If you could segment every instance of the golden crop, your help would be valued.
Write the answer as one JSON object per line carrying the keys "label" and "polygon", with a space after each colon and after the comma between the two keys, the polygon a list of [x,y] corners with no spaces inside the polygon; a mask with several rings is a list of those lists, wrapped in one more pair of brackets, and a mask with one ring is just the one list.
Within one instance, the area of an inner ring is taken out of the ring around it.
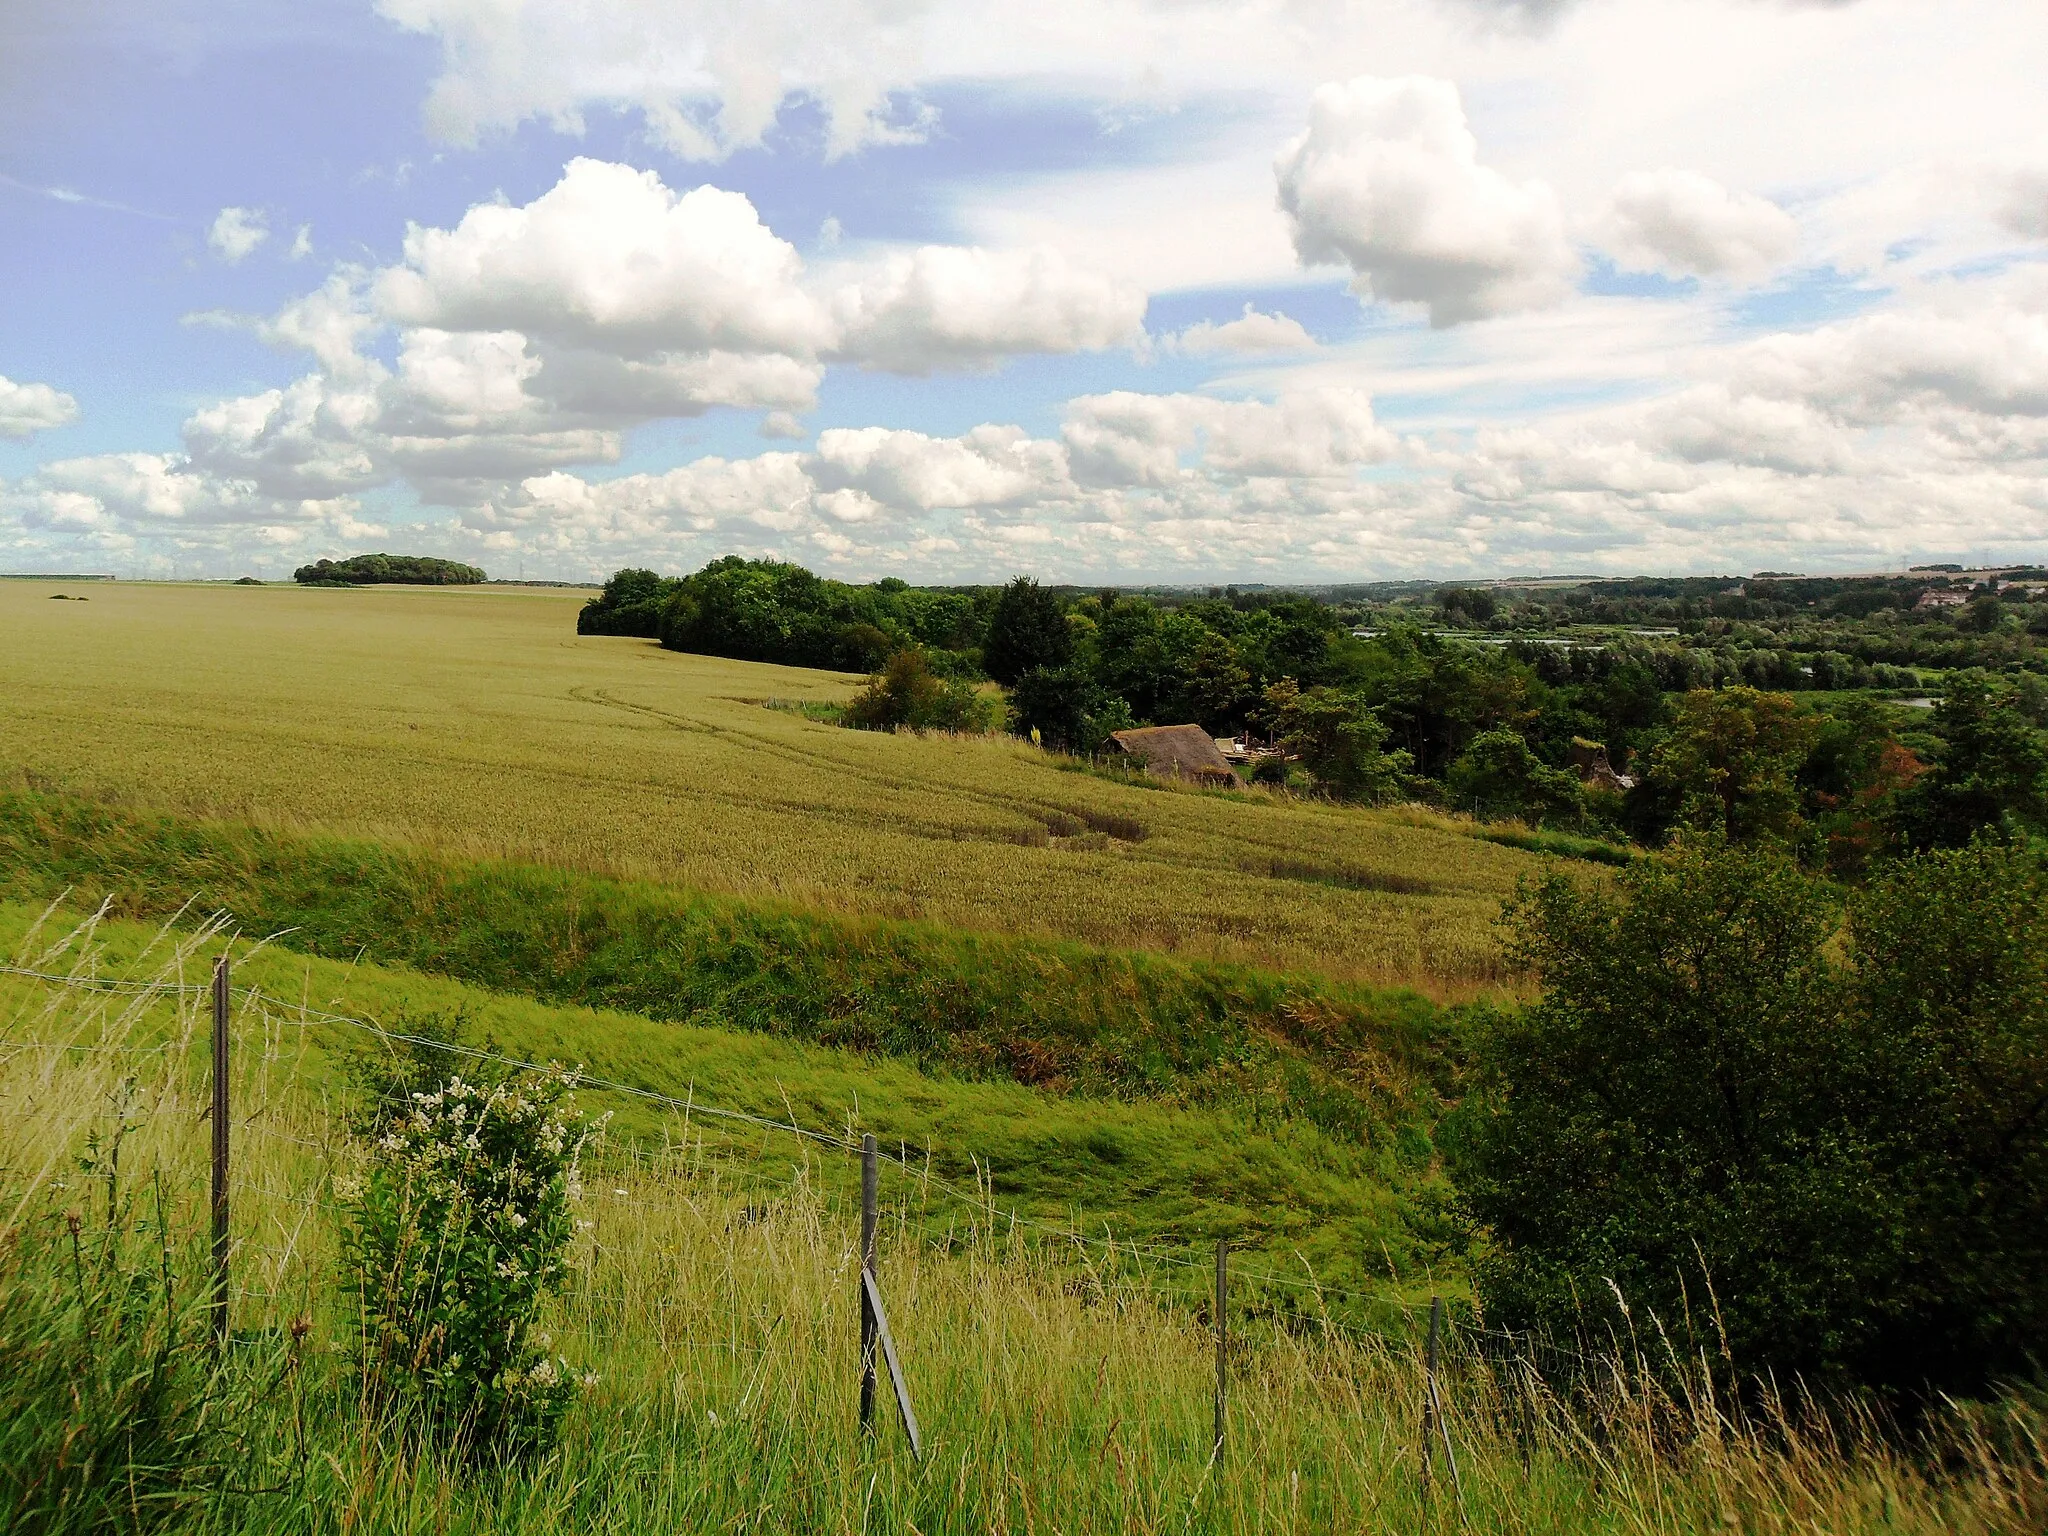
{"label": "golden crop", "polygon": [[1014,740],[895,736],[838,729],[762,702],[845,699],[858,678],[669,653],[646,641],[575,636],[576,592],[493,589],[306,589],[109,583],[76,590],[90,601],[53,603],[45,583],[0,583],[0,773],[152,808],[389,839],[447,852],[531,860],[711,891],[770,896],[807,906],[1210,956],[1466,994],[1500,982],[1492,922],[1502,896],[1542,861],[1441,824],[1259,793],[1225,794],[1112,783]]}

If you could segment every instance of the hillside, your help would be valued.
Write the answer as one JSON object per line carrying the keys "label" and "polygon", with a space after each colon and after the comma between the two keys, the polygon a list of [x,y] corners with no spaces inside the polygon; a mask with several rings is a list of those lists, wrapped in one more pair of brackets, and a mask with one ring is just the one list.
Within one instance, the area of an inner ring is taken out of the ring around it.
{"label": "hillside", "polygon": [[[587,1107],[613,1115],[605,1155],[609,1162],[686,1141],[749,1188],[776,1189],[809,1157],[818,1187],[845,1196],[856,1171],[850,1159],[806,1147],[787,1126],[847,1136],[871,1132],[935,1183],[926,1205],[935,1232],[985,1200],[1029,1222],[1193,1251],[1220,1236],[1297,1274],[1306,1263],[1326,1284],[1396,1297],[1422,1281],[1432,1250],[1417,1201],[1432,1181],[1427,1137],[1416,1100],[1386,1103],[1388,1125],[1410,1121],[1403,1139],[1326,1130],[1254,1097],[1189,1105],[979,1080],[804,1039],[617,1010],[555,1004],[344,954],[336,959],[234,942],[236,986],[260,989],[268,1001],[243,1016],[242,1039],[261,1038],[269,1091],[337,1105],[351,1100],[345,1061],[379,1044],[345,1017],[401,1032],[463,1020],[466,1040],[520,1061],[557,1060],[609,1081],[699,1107],[694,1114],[622,1093],[585,1090]],[[0,963],[67,974],[90,947],[94,974],[139,975],[165,947],[160,924],[111,919],[90,927],[88,940],[52,944],[88,914],[0,900]],[[50,991],[36,980],[0,973],[0,1019],[31,1017]],[[186,973],[203,978],[219,942],[194,948]],[[204,1038],[190,1050],[192,1071],[204,1072]],[[179,1040],[179,1029],[165,1022],[155,1040]],[[720,1118],[736,1112],[766,1124]]]}
{"label": "hillside", "polygon": [[1503,982],[1491,923],[1501,897],[1543,860],[1454,830],[1385,814],[1256,794],[1222,795],[1111,783],[1016,742],[902,737],[831,729],[761,702],[846,699],[855,678],[667,653],[649,641],[572,635],[580,595],[453,588],[328,590],[127,585],[105,588],[90,605],[49,604],[34,583],[0,590],[0,771],[25,782],[136,806],[290,829],[316,829],[467,857],[494,857],[862,916],[921,919],[983,933],[1033,935],[1233,961],[1415,988],[1441,999],[1489,993]]}

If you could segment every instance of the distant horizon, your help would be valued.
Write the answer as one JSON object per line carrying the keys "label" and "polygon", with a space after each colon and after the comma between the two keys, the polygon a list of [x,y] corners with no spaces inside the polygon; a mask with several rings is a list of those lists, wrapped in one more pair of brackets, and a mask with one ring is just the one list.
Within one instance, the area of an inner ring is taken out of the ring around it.
{"label": "distant horizon", "polygon": [[[2048,559],[1981,565],[1952,562],[1919,562],[1902,569],[1826,571],[1641,571],[1614,573],[1389,576],[1295,581],[1271,581],[1236,578],[1149,580],[1122,577],[1042,579],[1030,571],[1015,571],[1011,577],[983,580],[931,580],[907,582],[914,587],[947,588],[1000,585],[1016,576],[1026,576],[1051,589],[1108,589],[1138,591],[1313,591],[1354,587],[1463,585],[1504,586],[1577,583],[1586,584],[1640,580],[1906,580],[1917,576],[1996,575],[2007,571],[2048,569]],[[120,581],[132,584],[181,585],[231,585],[255,574],[204,576],[140,576],[109,572],[0,571],[0,581]],[[476,584],[598,590],[605,580],[585,577],[503,576],[486,570],[486,581]],[[872,585],[889,577],[830,576],[851,585]],[[292,575],[253,578],[267,585],[297,585]],[[659,570],[665,576],[688,575],[688,571]],[[389,550],[382,553],[407,554],[412,551]]]}

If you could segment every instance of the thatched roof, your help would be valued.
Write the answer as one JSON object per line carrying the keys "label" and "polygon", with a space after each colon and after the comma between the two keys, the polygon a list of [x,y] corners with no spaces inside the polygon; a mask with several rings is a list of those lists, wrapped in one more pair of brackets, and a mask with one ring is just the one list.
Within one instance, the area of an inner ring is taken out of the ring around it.
{"label": "thatched roof", "polygon": [[1113,733],[1112,741],[1125,753],[1139,760],[1148,771],[1165,776],[1237,782],[1228,762],[1212,738],[1200,725],[1187,724],[1132,729]]}

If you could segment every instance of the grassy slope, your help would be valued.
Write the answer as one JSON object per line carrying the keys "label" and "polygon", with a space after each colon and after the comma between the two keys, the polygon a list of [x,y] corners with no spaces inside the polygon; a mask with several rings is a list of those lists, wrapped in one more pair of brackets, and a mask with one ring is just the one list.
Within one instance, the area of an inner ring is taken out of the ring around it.
{"label": "grassy slope", "polygon": [[605,1005],[653,1018],[738,1028],[907,1058],[927,1068],[979,1079],[1004,1078],[1104,1096],[1237,1106],[1256,1116],[1307,1119],[1389,1157],[1414,1162],[1427,1153],[1423,1133],[1447,1080],[1442,1010],[1413,993],[1346,986],[1211,963],[870,919],[831,918],[534,866],[456,861],[352,840],[283,837],[252,828],[138,815],[59,795],[0,792],[0,893],[95,904],[106,898],[125,916],[225,909],[247,934],[288,933],[288,945],[318,955],[367,958],[553,1000]]}
{"label": "grassy slope", "polygon": [[52,603],[40,583],[0,585],[0,774],[158,808],[560,867],[858,915],[926,919],[980,932],[1041,935],[1413,986],[1442,999],[1487,992],[1501,981],[1491,921],[1501,895],[1544,860],[1437,824],[1268,796],[1169,791],[1058,771],[1058,761],[1014,741],[919,739],[839,730],[749,701],[845,698],[854,680],[821,673],[667,654],[647,642],[573,636],[575,594],[106,585],[80,603]]}
{"label": "grassy slope", "polygon": [[[999,1209],[1083,1230],[1182,1245],[1226,1236],[1270,1265],[1300,1276],[1304,1257],[1330,1285],[1386,1291],[1390,1267],[1417,1284],[1429,1244],[1415,1232],[1415,1197],[1427,1185],[1427,1169],[1394,1151],[1245,1106],[1187,1107],[1063,1094],[1007,1082],[965,1080],[844,1049],[602,1009],[553,1004],[369,961],[325,959],[266,945],[236,962],[235,979],[273,1001],[240,1017],[238,1039],[267,1041],[266,1065],[287,1061],[287,1083],[267,1080],[257,1097],[346,1095],[337,1063],[349,1051],[376,1048],[373,1037],[312,1015],[343,1014],[402,1031],[424,1016],[468,1018],[472,1039],[520,1060],[564,1060],[611,1081],[839,1135],[868,1131],[937,1179],[969,1193],[986,1177]],[[788,1134],[702,1116],[686,1116],[630,1096],[587,1090],[586,1101],[613,1114],[612,1151],[691,1138],[727,1166],[755,1165],[762,1185],[784,1184],[807,1150]],[[0,901],[0,952],[35,970],[68,971],[84,942],[52,943],[81,920],[75,907],[42,922],[34,944],[23,942],[44,909]],[[111,918],[94,931],[96,974],[144,974],[166,945],[159,926]],[[938,1228],[972,1219],[972,1207],[942,1190],[922,1201],[927,1225]],[[34,1004],[44,988],[0,975],[0,1019]],[[851,1183],[852,1161],[825,1153],[811,1177],[828,1191]],[[217,945],[204,945],[185,973],[200,980]],[[205,1037],[193,1040],[195,1071]]]}
{"label": "grassy slope", "polygon": [[[368,1536],[736,1531],[986,1536],[993,1532],[1323,1533],[1462,1529],[1511,1536],[1751,1531],[1980,1536],[2040,1528],[2048,1501],[2038,1409],[1968,1407],[1910,1454],[1874,1442],[1861,1416],[1836,1427],[1730,1421],[1726,1400],[1654,1401],[1622,1358],[1618,1388],[1573,1405],[1517,1397],[1450,1338],[1440,1387],[1458,1478],[1418,1476],[1419,1349],[1340,1327],[1275,1326],[1242,1278],[1232,1289],[1228,1455],[1209,1453],[1215,1344],[1199,1309],[1160,1305],[1151,1288],[1053,1254],[1000,1219],[929,1236],[916,1186],[887,1177],[877,1271],[928,1455],[913,1463],[885,1396],[875,1437],[856,1429],[855,1210],[820,1180],[832,1158],[735,1182],[715,1158],[683,1154],[590,1179],[563,1292],[542,1315],[554,1349],[596,1374],[557,1454],[519,1472],[465,1467],[375,1421],[346,1371],[354,1319],[337,1281],[336,1118],[290,1024],[247,1009],[237,1019],[233,1313],[236,1344],[216,1371],[203,1327],[208,1077],[200,1060],[148,1050],[153,1035],[204,1039],[202,997],[145,1002],[0,980],[0,1195],[19,1226],[0,1253],[0,1301],[15,1349],[63,1348],[79,1372],[0,1370],[0,1525],[11,1525],[7,1494],[88,1445],[131,1446],[89,1367],[150,1388],[129,1419],[147,1456],[166,1411],[213,1382],[228,1400],[207,1422],[229,1439],[223,1490],[161,1511],[163,1531]],[[646,1031],[648,1052],[695,1046],[695,1033],[487,998],[430,981],[271,954],[237,970],[339,1004],[472,1001],[503,1034],[533,1030],[607,1046]],[[831,1054],[727,1036],[703,1041],[702,1067],[742,1087],[766,1070],[809,1080],[832,1072]],[[182,1314],[186,1375],[116,1371],[142,1353],[126,1339]],[[122,1202],[74,1179],[120,1114]],[[108,1528],[131,1525],[133,1484],[102,1472]],[[982,1121],[1018,1088],[959,1100],[939,1084],[926,1091]],[[89,1271],[118,1302],[87,1318],[68,1308]],[[1201,1122],[1164,1118],[1163,1142],[1204,1135]],[[1158,1114],[1109,1106],[1098,1123],[1119,1128]],[[134,947],[141,935],[120,928],[107,948]]]}

